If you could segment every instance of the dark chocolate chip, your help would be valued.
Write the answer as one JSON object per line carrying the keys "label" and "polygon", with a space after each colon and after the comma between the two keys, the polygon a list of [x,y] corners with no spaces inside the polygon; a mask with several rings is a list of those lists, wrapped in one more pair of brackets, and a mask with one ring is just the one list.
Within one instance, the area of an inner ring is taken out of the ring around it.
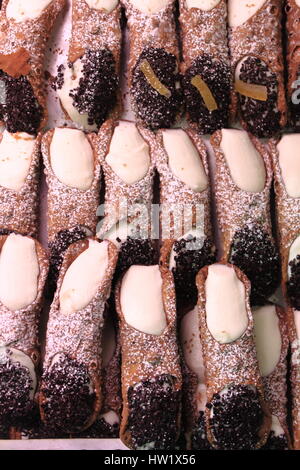
{"label": "dark chocolate chip", "polygon": [[84,428],[94,411],[95,393],[91,393],[89,386],[90,382],[89,373],[85,365],[65,355],[61,355],[58,361],[49,369],[43,374],[42,381],[41,392],[46,400],[42,405],[47,428],[57,432],[78,432]]}
{"label": "dark chocolate chip", "polygon": [[[191,121],[198,124],[201,134],[210,134],[219,129],[228,127],[228,120],[230,100],[231,76],[230,66],[227,64],[218,60],[207,54],[203,54],[193,61],[191,66],[186,72],[183,79],[183,86],[187,111]],[[210,111],[208,110],[201,95],[195,86],[191,84],[191,79],[197,75],[199,75],[209,88],[218,106],[218,110]]]}
{"label": "dark chocolate chip", "polygon": [[280,282],[280,264],[279,255],[276,247],[268,234],[261,230],[260,226],[253,226],[252,228],[246,227],[236,232],[232,242],[231,251],[229,262],[240,268],[247,276],[251,283],[251,295],[250,299],[251,305],[261,305],[265,304],[268,298],[274,293]]}
{"label": "dark chocolate chip", "polygon": [[155,449],[172,449],[176,443],[178,430],[177,425],[178,414],[180,405],[180,392],[175,390],[174,385],[174,377],[164,374],[151,379],[143,381],[129,388],[128,393],[128,404],[129,408],[128,429],[131,435],[132,442],[135,448],[148,447]]}
{"label": "dark chocolate chip", "polygon": [[34,94],[32,86],[26,77],[14,78],[8,75],[0,69],[0,82],[4,83],[5,93],[5,98],[0,105],[0,119],[4,121],[8,132],[14,133],[19,132],[25,132],[31,134],[35,134],[38,132],[43,116],[43,111]]}
{"label": "dark chocolate chip", "polygon": [[[176,86],[180,81],[180,77],[177,71],[177,60],[175,56],[168,53],[162,48],[152,48],[150,47],[143,50],[133,71],[132,80],[132,87],[131,91],[133,96],[135,109],[139,119],[143,121],[144,125],[154,130],[160,128],[168,128],[173,125],[182,107],[183,103],[182,90]],[[140,69],[140,65],[144,60],[148,61],[153,71],[160,81],[172,94],[169,98],[161,94],[152,87],[147,80],[144,74]]]}
{"label": "dark chocolate chip", "polygon": [[270,137],[280,131],[280,121],[281,115],[278,109],[277,98],[278,100],[278,83],[276,74],[271,71],[263,61],[255,57],[248,57],[243,62],[240,71],[239,79],[247,83],[266,86],[268,98],[266,102],[247,97],[239,94],[239,101],[242,118],[246,122],[248,131],[260,138],[266,137]]}
{"label": "dark chocolate chip", "polygon": [[57,71],[57,75],[51,86],[55,91],[61,89],[64,83],[64,80],[65,66],[62,64],[58,66]]}
{"label": "dark chocolate chip", "polygon": [[217,447],[221,450],[254,450],[259,442],[259,432],[263,423],[264,414],[260,402],[257,390],[253,387],[242,385],[229,385],[222,394],[215,394],[211,402],[211,410],[212,415],[209,420],[210,425]]}

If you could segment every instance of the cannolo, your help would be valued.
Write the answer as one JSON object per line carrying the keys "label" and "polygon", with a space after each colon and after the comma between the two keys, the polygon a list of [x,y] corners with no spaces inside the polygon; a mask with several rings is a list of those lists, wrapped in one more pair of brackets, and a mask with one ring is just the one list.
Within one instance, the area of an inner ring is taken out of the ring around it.
{"label": "cannolo", "polygon": [[176,310],[174,286],[171,273],[167,269],[157,266],[131,266],[118,285],[116,292],[116,306],[120,322],[122,369],[121,373],[123,406],[120,436],[126,446],[133,449],[170,449],[174,446],[179,436],[180,424],[180,408],[182,380],[176,334]]}
{"label": "cannolo", "polygon": [[246,277],[237,267],[225,264],[214,264],[201,270],[197,277],[197,285],[199,293],[198,307],[200,320],[200,331],[206,376],[207,396],[207,404],[205,416],[208,439],[214,448],[222,450],[252,450],[257,449],[264,445],[268,436],[271,422],[271,417],[264,400],[263,386],[259,371],[253,335],[253,319],[249,303],[250,283]]}
{"label": "cannolo", "polygon": [[290,446],[290,440],[287,425],[287,358],[289,343],[285,314],[280,308],[273,305],[268,305],[263,307],[253,309],[254,329],[254,335],[259,366],[264,388],[266,403],[267,401],[272,417],[272,421],[270,434],[266,443],[263,449],[276,450],[288,450]]}
{"label": "cannolo", "polygon": [[121,28],[120,24],[121,10],[118,0],[72,0],[72,33],[69,47],[67,67],[62,64],[59,68],[56,86],[61,105],[67,117],[86,130],[97,130],[112,112],[116,111],[116,107],[120,98],[118,91],[119,87],[121,44]]}
{"label": "cannolo", "polygon": [[183,352],[184,359],[182,368],[183,374],[183,423],[187,445],[187,449],[198,450],[207,450],[212,449],[207,437],[205,422],[206,398],[206,391],[205,370],[201,343],[200,338],[200,329],[197,306],[182,318],[180,326],[180,341]]}
{"label": "cannolo", "polygon": [[228,126],[231,85],[231,72],[227,34],[227,0],[180,0],[180,16],[181,36],[183,52],[183,88],[189,120],[196,125],[202,134],[212,133],[217,130]]}
{"label": "cannolo", "polygon": [[218,221],[221,233],[223,253],[222,260],[227,261],[239,267],[247,276],[251,283],[251,305],[263,305],[275,291],[280,281],[280,266],[277,248],[273,239],[270,209],[270,193],[273,176],[271,160],[268,152],[264,145],[244,131],[224,129],[215,133],[211,139],[216,161],[216,173],[215,178],[217,211]]}
{"label": "cannolo", "polygon": [[39,363],[38,321],[43,301],[43,292],[48,270],[48,260],[45,252],[39,243],[31,238],[16,234],[11,234],[7,236],[0,236],[0,300],[1,304],[0,321],[0,426],[8,427],[13,426],[19,426],[21,422],[34,412],[35,398],[38,382],[37,368]]}
{"label": "cannolo", "polygon": [[134,122],[122,121],[107,121],[102,127],[99,133],[98,149],[105,179],[105,199],[104,218],[98,227],[97,233],[99,238],[109,239],[119,247],[119,258],[115,275],[119,276],[133,264],[149,265],[154,263],[155,251],[151,238],[151,205],[153,197],[153,184],[155,163],[154,158],[154,152],[156,143],[154,135],[149,131],[138,126]]}
{"label": "cannolo", "polygon": [[[101,373],[102,379],[102,388],[103,402],[101,410],[97,419],[93,425],[85,431],[73,437],[84,438],[118,438],[122,404],[121,395],[121,360],[119,334],[117,332],[112,317],[108,316],[105,320],[102,338],[102,369]],[[108,315],[113,312],[109,311]]]}
{"label": "cannolo", "polygon": [[117,249],[109,241],[99,242],[90,238],[71,245],[65,255],[59,278],[55,295],[50,311],[46,339],[46,349],[39,398],[41,418],[48,428],[62,432],[74,433],[82,431],[92,425],[96,419],[102,406],[103,398],[101,380],[101,340],[104,321],[104,313],[105,305],[110,293],[112,279],[117,259]]}
{"label": "cannolo", "polygon": [[292,418],[293,438],[294,450],[300,450],[300,312],[289,308],[288,317],[288,322],[289,332],[291,347],[291,375],[292,401]]}
{"label": "cannolo", "polygon": [[298,131],[300,127],[300,103],[299,99],[300,79],[300,57],[299,53],[300,41],[300,34],[298,25],[300,16],[300,0],[287,0],[285,6],[287,18],[286,26],[287,46],[287,58],[288,74],[287,95],[289,110],[289,119],[291,126]]}
{"label": "cannolo", "polygon": [[258,137],[269,137],[279,132],[286,125],[287,115],[283,71],[284,69],[281,36],[282,0],[232,0],[228,0],[229,42],[233,74],[235,83],[231,99],[231,111],[233,121],[239,115],[243,127],[250,132]]}
{"label": "cannolo", "polygon": [[96,135],[86,135],[80,130],[64,128],[57,128],[47,132],[42,139],[42,150],[48,187],[48,240],[50,251],[50,273],[51,283],[55,286],[64,253],[70,244],[96,232],[97,220],[97,212],[100,201],[100,184],[101,166],[97,154]]}
{"label": "cannolo", "polygon": [[1,234],[3,231],[13,231],[21,233],[25,235],[36,236],[38,232],[38,195],[40,172],[40,144],[41,138],[40,134],[37,138],[25,133],[10,134],[6,129],[0,136],[0,203],[1,207],[0,220]]}
{"label": "cannolo", "polygon": [[193,130],[186,131],[182,129],[160,130],[157,137],[158,144],[156,151],[156,163],[160,178],[161,226],[164,244],[161,261],[174,273],[178,307],[184,307],[193,308],[197,302],[197,289],[195,283],[196,274],[203,266],[213,263],[215,259],[211,221],[209,175],[208,161],[206,148],[204,143],[198,134]]}
{"label": "cannolo", "polygon": [[42,0],[38,1],[4,0],[0,15],[0,77],[5,95],[5,100],[0,106],[0,120],[4,122],[8,131],[12,133],[21,132],[26,132],[30,134],[36,134],[40,130],[44,128],[47,120],[47,115],[43,64],[45,55],[46,45],[52,30],[55,20],[65,4],[65,0]]}
{"label": "cannolo", "polygon": [[128,80],[132,104],[138,121],[150,129],[169,128],[174,124],[181,111],[183,101],[178,70],[179,66],[179,48],[177,39],[174,13],[175,5],[175,0],[159,0],[154,2],[150,0],[120,0],[126,9],[126,15],[128,20],[130,47],[128,70]]}
{"label": "cannolo", "polygon": [[300,171],[300,154],[297,147],[300,143],[300,138],[299,134],[290,134],[288,135],[283,135],[279,142],[274,140],[270,142],[270,148],[273,160],[275,184],[276,206],[276,217],[281,259],[282,277],[282,286],[286,299],[291,307],[297,310],[300,309],[299,280],[300,262],[300,221],[299,217],[300,205],[299,177]]}

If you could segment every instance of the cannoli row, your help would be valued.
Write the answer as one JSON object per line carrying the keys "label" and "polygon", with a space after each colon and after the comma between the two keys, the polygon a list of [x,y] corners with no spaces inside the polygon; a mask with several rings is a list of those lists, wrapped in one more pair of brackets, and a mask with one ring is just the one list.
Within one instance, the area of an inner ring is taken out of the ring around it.
{"label": "cannoli row", "polygon": [[205,415],[208,438],[214,448],[222,450],[253,450],[262,447],[265,443],[269,433],[271,422],[271,417],[265,402],[263,386],[259,371],[253,334],[253,319],[249,304],[250,283],[246,277],[237,267],[226,264],[216,264],[202,269],[197,276],[197,283],[199,294],[198,307],[200,322],[200,334],[203,352],[206,380],[207,403]]}
{"label": "cannoli row", "polygon": [[208,161],[206,147],[200,136],[193,130],[174,129],[159,131],[157,136],[156,163],[160,178],[161,226],[161,238],[165,242],[162,252],[162,263],[174,273],[178,307],[188,306],[189,309],[194,307],[197,302],[197,289],[195,283],[196,274],[204,266],[215,261],[215,249],[213,239],[211,219],[209,175]]}
{"label": "cannoli row", "polygon": [[176,335],[176,310],[174,286],[171,273],[167,269],[157,266],[131,266],[118,285],[116,292],[116,306],[120,323],[122,366],[121,374],[123,406],[120,436],[126,446],[133,449],[169,449],[173,448],[179,436],[181,408],[181,391],[182,381],[179,354]]}
{"label": "cannoli row", "polygon": [[195,124],[201,134],[212,133],[217,130],[228,126],[231,85],[231,72],[227,32],[227,0],[180,0],[180,14],[179,18],[181,29],[181,36],[183,52],[183,62],[182,66],[183,80],[183,89],[188,116],[190,121]]}
{"label": "cannoli row", "polygon": [[101,370],[103,403],[99,415],[93,425],[83,432],[73,436],[79,438],[118,438],[121,414],[122,401],[121,396],[121,351],[119,333],[116,329],[113,321],[110,315],[112,310],[109,309],[107,318],[105,320],[102,338],[102,372]]}
{"label": "cannoli row", "polygon": [[235,84],[231,99],[231,111],[233,121],[239,115],[243,127],[250,132],[258,137],[269,137],[275,134],[285,127],[287,116],[283,70],[283,60],[281,30],[282,8],[283,4],[282,0],[254,0],[250,2],[246,0],[229,0],[228,5],[229,40],[232,68]]}
{"label": "cannoli row", "polygon": [[205,370],[201,343],[200,338],[200,327],[197,306],[182,318],[180,326],[180,342],[183,353],[183,364],[182,368],[183,378],[183,408],[182,417],[185,437],[188,449],[197,450],[210,450],[212,447],[207,438],[205,421],[206,399],[206,391]]}
{"label": "cannoli row", "polygon": [[168,128],[173,125],[180,114],[183,102],[179,72],[179,49],[175,21],[175,0],[159,0],[154,2],[150,0],[143,1],[135,0],[120,0],[126,10],[126,15],[128,20],[130,47],[128,70],[128,80],[132,104],[138,121],[150,129]]}
{"label": "cannoli row", "polygon": [[138,126],[134,122],[122,121],[107,121],[102,127],[99,133],[98,144],[98,151],[103,170],[105,182],[105,197],[104,218],[98,226],[97,233],[99,238],[106,238],[123,247],[120,251],[117,273],[129,267],[128,262],[129,258],[138,264],[150,264],[146,261],[153,258],[153,247],[149,239],[151,235],[151,205],[153,197],[153,184],[155,163],[154,158],[154,151],[156,143],[154,135],[149,131]]}
{"label": "cannoli row", "polygon": [[300,126],[300,103],[299,99],[300,77],[300,57],[299,53],[300,41],[300,32],[298,27],[300,15],[300,0],[287,0],[285,6],[287,19],[286,24],[287,59],[288,74],[287,95],[289,110],[289,122],[294,129],[299,130]]}
{"label": "cannoli row", "polygon": [[48,271],[48,261],[45,251],[38,242],[31,238],[16,234],[11,234],[7,236],[0,236],[0,300],[1,304],[0,319],[0,425],[6,428],[17,427],[34,412],[36,403],[35,399],[38,383],[39,347],[38,330],[38,321],[43,302],[43,293]]}
{"label": "cannoli row", "polygon": [[121,8],[118,0],[104,0],[100,1],[90,0],[72,0],[72,33],[69,46],[68,57],[68,64],[59,66],[56,86],[61,105],[67,117],[86,130],[97,130],[111,113],[119,114],[115,107],[120,107],[119,78],[120,78],[121,30],[120,22],[121,16]]}
{"label": "cannoli row", "polygon": [[38,206],[39,198],[38,194],[40,177],[40,150],[41,134],[37,138],[25,133],[18,133],[12,134],[5,130],[0,136],[0,203],[1,207],[0,220],[1,234],[5,234],[11,232],[16,232],[35,237],[38,232]]}
{"label": "cannoli row", "polygon": [[23,132],[34,134],[45,127],[47,116],[43,65],[46,49],[46,45],[52,30],[55,21],[65,4],[65,0],[41,0],[40,2],[12,0],[4,0],[0,15],[0,78],[5,91],[5,103],[0,105],[0,118],[5,124],[8,131],[12,133]]}
{"label": "cannoli row", "polygon": [[272,420],[270,433],[264,449],[275,450],[288,450],[290,447],[290,442],[289,433],[287,425],[287,357],[289,345],[288,330],[286,323],[286,316],[284,312],[281,308],[274,305],[269,305],[262,307],[253,309],[254,329],[254,335],[259,366],[263,384],[266,401],[269,407],[272,416]]}
{"label": "cannoli row", "polygon": [[267,148],[255,138],[249,135],[245,131],[224,129],[212,135],[211,141],[216,161],[216,172],[215,176],[217,215],[221,233],[223,253],[222,260],[238,266],[247,276],[251,283],[251,305],[262,305],[274,293],[280,281],[280,263],[276,245],[273,238],[270,208],[270,199],[273,174],[271,160]]}
{"label": "cannoli row", "polygon": [[300,193],[299,188],[300,176],[300,155],[299,150],[300,138],[299,134],[291,134],[287,135],[283,135],[279,141],[271,140],[270,147],[273,163],[275,184],[276,206],[276,218],[281,258],[282,278],[282,288],[287,301],[292,308],[300,310],[299,280],[300,264],[300,221],[299,217],[300,207]]}
{"label": "cannoli row", "polygon": [[55,287],[64,252],[70,244],[91,235],[96,233],[98,207],[100,203],[100,185],[101,167],[97,152],[96,138],[95,134],[85,135],[81,130],[62,128],[58,128],[48,131],[42,138],[42,150],[48,189],[48,221],[47,225],[48,231],[48,240],[50,251],[50,274],[51,284]]}
{"label": "cannoli row", "polygon": [[55,295],[50,311],[46,339],[46,350],[39,396],[40,411],[42,420],[48,428],[59,432],[76,433],[84,430],[94,423],[102,406],[103,398],[101,380],[101,342],[104,319],[104,309],[111,290],[111,283],[117,259],[117,249],[108,241],[100,242],[90,238],[71,245],[65,255],[59,278]]}
{"label": "cannoli row", "polygon": [[296,310],[289,309],[288,314],[288,323],[289,333],[291,348],[291,374],[290,378],[292,393],[292,418],[293,438],[294,450],[300,450],[300,312]]}

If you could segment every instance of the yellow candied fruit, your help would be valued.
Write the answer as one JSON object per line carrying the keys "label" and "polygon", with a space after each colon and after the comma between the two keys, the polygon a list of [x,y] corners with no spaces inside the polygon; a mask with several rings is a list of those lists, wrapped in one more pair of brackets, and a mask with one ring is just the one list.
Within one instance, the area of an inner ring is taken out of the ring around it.
{"label": "yellow candied fruit", "polygon": [[151,87],[157,91],[158,93],[167,98],[171,98],[171,93],[169,89],[163,85],[155,74],[151,66],[147,60],[143,60],[141,64],[140,65],[140,70],[142,71]]}
{"label": "yellow candied fruit", "polygon": [[194,87],[195,86],[201,95],[205,104],[205,105],[210,112],[218,109],[218,106],[216,101],[208,86],[202,79],[200,76],[201,75],[197,75],[192,78],[191,83]]}
{"label": "yellow candied fruit", "polygon": [[242,95],[256,100],[263,101],[267,101],[268,97],[267,87],[263,85],[250,84],[242,81],[243,80],[236,80],[235,83],[235,89],[238,93]]}

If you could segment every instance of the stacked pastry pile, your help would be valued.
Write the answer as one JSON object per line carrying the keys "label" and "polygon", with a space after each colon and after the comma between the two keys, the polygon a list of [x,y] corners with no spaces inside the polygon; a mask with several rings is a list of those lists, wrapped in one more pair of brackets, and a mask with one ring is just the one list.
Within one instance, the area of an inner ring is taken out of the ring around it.
{"label": "stacked pastry pile", "polygon": [[[300,113],[294,91],[299,66],[298,37],[294,19],[300,16],[299,1],[286,1],[289,81],[286,91],[284,85],[281,20],[283,1],[199,0],[122,0],[130,34],[129,87],[137,123],[120,120],[122,101],[120,89],[121,6],[118,0],[72,0],[72,26],[67,65],[60,65],[55,87],[66,117],[74,122],[74,126],[45,131],[47,116],[43,71],[46,43],[65,0],[3,0],[0,18],[0,71],[4,94],[0,114],[6,129],[1,133],[0,152],[0,433],[2,438],[85,437],[119,437],[132,449],[300,449],[300,300],[299,292],[300,241],[300,175],[299,134],[277,134],[286,127],[288,102],[290,124],[297,130]],[[47,251],[37,242],[42,157],[47,184]],[[281,281],[287,308],[283,309],[269,301]],[[153,201],[160,202],[159,236],[157,241],[152,217]],[[209,132],[214,171],[210,171],[206,144],[199,135]],[[172,129],[186,107],[189,126]],[[239,117],[245,130],[226,128]],[[287,408],[287,385],[290,381],[292,409]],[[154,189],[155,171],[159,176],[160,188]],[[267,143],[261,143],[257,137],[275,137]],[[221,233],[216,252],[216,225]],[[52,302],[47,319],[46,300]],[[275,206],[271,196],[275,179]],[[99,210],[103,194],[104,210]]]}

